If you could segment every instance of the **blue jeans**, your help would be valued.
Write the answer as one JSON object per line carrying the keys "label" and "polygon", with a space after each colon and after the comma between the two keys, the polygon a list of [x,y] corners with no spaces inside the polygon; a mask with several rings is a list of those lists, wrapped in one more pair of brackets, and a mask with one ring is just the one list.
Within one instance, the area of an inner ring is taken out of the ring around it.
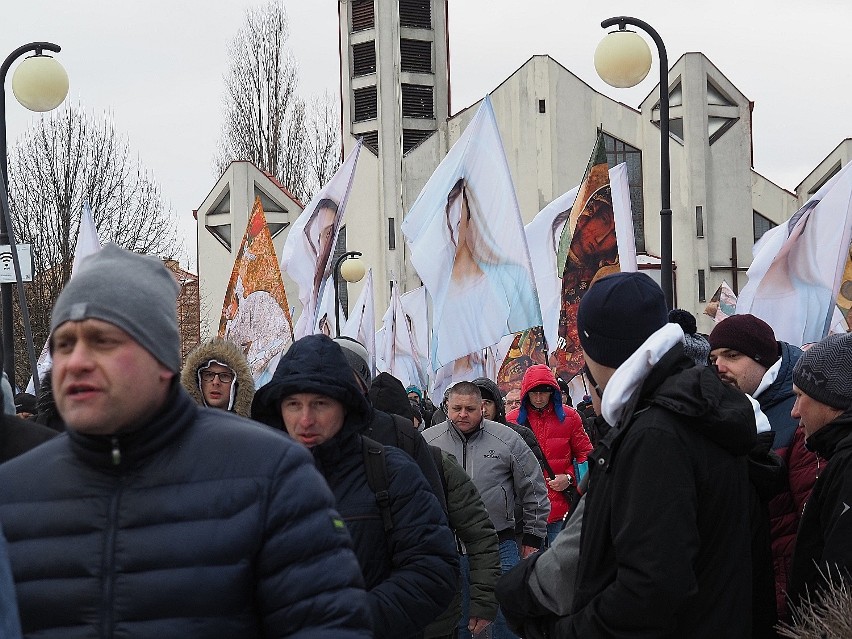
{"label": "blue jeans", "polygon": [[[470,637],[468,626],[470,610],[469,565],[467,557],[463,555],[460,562],[460,567],[462,591],[462,614],[458,624],[460,638]],[[500,542],[499,546],[501,570],[504,574],[520,562],[520,554],[518,545],[514,539]],[[502,611],[498,609],[497,616],[492,625],[492,639],[518,639],[516,635],[509,630]]]}
{"label": "blue jeans", "polygon": [[548,548],[551,547],[558,534],[563,528],[563,520],[558,520],[558,521],[547,524],[547,536],[546,545]]}

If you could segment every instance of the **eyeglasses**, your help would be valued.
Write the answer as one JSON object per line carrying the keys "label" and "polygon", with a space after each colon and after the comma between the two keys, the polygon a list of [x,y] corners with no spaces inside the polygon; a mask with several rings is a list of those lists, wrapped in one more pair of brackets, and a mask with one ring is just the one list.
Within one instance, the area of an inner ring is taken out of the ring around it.
{"label": "eyeglasses", "polygon": [[584,365],[582,372],[588,379],[590,383],[593,387],[596,393],[601,400],[602,398],[603,391],[600,387],[598,383],[597,383],[587,365]]}
{"label": "eyeglasses", "polygon": [[224,372],[202,371],[201,374],[201,380],[204,382],[212,382],[214,378],[218,377],[219,381],[224,384],[230,384],[234,379],[235,375],[230,372]]}

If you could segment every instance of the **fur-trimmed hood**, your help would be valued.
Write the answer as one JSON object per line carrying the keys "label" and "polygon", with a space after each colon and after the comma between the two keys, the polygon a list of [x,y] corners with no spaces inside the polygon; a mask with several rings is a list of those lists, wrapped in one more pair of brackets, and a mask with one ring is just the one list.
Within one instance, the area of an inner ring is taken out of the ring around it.
{"label": "fur-trimmed hood", "polygon": [[211,360],[215,360],[231,368],[235,373],[235,391],[232,411],[241,416],[249,417],[252,402],[255,392],[254,382],[249,366],[241,348],[235,344],[221,338],[215,337],[203,342],[188,354],[181,373],[181,383],[194,400],[200,405],[204,405],[202,394],[198,381],[198,370]]}

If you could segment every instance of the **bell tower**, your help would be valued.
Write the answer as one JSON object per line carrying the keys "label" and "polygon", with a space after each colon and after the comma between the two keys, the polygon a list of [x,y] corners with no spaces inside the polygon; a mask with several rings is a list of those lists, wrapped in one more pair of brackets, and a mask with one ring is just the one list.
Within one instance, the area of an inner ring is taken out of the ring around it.
{"label": "bell tower", "polygon": [[376,280],[377,313],[381,313],[389,297],[389,287],[381,281],[402,281],[406,278],[404,240],[399,230],[403,214],[403,156],[447,123],[450,99],[447,20],[448,0],[339,0],[342,123],[344,155],[349,153],[360,136],[365,141],[345,218],[347,227],[347,250],[359,250],[373,267]]}

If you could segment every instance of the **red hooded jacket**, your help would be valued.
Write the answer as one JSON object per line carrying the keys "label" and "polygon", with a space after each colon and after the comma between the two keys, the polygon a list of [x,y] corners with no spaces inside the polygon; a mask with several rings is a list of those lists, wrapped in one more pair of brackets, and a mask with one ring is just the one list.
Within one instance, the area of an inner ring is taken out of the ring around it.
{"label": "red hooded jacket", "polygon": [[[525,425],[532,429],[550,466],[555,474],[568,474],[576,482],[573,461],[580,463],[585,462],[593,447],[583,427],[581,417],[574,409],[562,404],[561,391],[551,370],[546,365],[532,365],[525,373],[522,383],[521,393],[522,401],[521,407],[510,412],[506,417],[507,421]],[[569,505],[563,493],[552,490],[548,485],[548,496],[551,502],[551,511],[547,523],[559,522],[568,511]],[[527,399],[527,395],[531,389],[546,384],[554,389],[551,401],[541,410],[535,409]]]}

